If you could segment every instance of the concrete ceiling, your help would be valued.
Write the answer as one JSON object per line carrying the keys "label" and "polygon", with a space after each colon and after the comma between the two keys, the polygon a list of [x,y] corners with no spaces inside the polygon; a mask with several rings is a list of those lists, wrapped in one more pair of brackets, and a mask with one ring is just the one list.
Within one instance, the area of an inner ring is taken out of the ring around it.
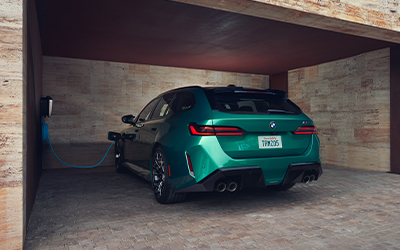
{"label": "concrete ceiling", "polygon": [[394,45],[393,43],[307,27],[207,8],[163,0],[115,0],[111,1],[99,0],[36,0],[38,17],[44,55],[75,58],[134,63],[191,68],[271,75],[300,67],[309,66],[348,57]]}

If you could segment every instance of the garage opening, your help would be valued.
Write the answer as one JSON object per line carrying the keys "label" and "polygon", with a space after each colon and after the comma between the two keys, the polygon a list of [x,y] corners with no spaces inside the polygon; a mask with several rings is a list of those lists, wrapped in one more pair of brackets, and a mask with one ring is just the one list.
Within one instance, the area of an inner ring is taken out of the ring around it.
{"label": "garage opening", "polygon": [[[42,72],[41,78],[34,81],[36,87],[27,91],[37,103],[37,96],[51,96],[54,101],[53,116],[44,120],[49,126],[49,132],[54,149],[65,162],[78,165],[91,165],[99,161],[110,144],[106,132],[124,127],[119,119],[126,114],[137,115],[146,103],[161,92],[178,87],[193,85],[226,86],[230,84],[264,89],[273,88],[288,91],[289,97],[301,107],[315,122],[320,132],[322,162],[333,165],[382,171],[390,171],[390,136],[391,74],[399,68],[391,69],[395,43],[281,22],[208,8],[174,2],[154,0],[138,1],[119,0],[111,3],[107,1],[54,1],[36,0],[36,5],[29,5],[28,14],[34,21],[37,13],[37,26],[32,22],[29,29],[32,60],[30,64],[36,78]],[[47,144],[42,144],[42,158],[27,166],[27,190],[34,190],[39,180],[40,169],[65,168],[54,156]],[[35,124],[35,129],[28,133],[35,135],[40,134],[37,108],[30,123]],[[28,191],[27,220],[36,192]],[[109,154],[101,166],[112,166],[114,162],[113,156]],[[377,126],[380,132],[379,136],[374,135]],[[37,143],[36,139],[31,139],[31,146]]]}

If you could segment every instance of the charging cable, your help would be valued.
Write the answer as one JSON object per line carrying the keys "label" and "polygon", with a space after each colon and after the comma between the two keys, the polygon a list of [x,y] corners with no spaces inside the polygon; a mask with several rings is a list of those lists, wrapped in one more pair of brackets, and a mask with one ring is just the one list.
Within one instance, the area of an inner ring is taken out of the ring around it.
{"label": "charging cable", "polygon": [[50,139],[48,130],[48,126],[45,122],[44,124],[44,118],[42,118],[42,141],[44,142],[48,142],[50,146],[52,151],[58,160],[62,163],[70,167],[77,168],[93,168],[99,166],[104,160],[109,151],[113,145],[114,145],[115,141],[111,144],[106,153],[100,162],[94,165],[90,166],[77,166],[69,164],[63,161],[58,157],[53,148],[50,142]]}

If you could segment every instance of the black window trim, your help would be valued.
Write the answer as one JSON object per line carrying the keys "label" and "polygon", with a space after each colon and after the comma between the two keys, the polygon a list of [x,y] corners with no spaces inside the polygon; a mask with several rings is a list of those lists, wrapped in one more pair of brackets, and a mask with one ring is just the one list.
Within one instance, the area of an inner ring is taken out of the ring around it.
{"label": "black window trim", "polygon": [[[177,94],[176,92],[169,92],[164,94],[160,96],[159,95],[159,100],[153,109],[152,112],[150,119],[147,121],[154,121],[162,119],[166,119],[165,118],[170,116],[172,115],[174,114],[172,114],[165,116],[165,113],[169,108],[173,102],[176,98]],[[168,94],[170,94],[173,93],[174,95],[167,107],[162,116],[156,119],[153,119],[154,112],[156,108],[160,102],[162,98],[163,97]]]}
{"label": "black window trim", "polygon": [[185,90],[180,90],[182,91],[178,91],[176,94],[176,98],[181,97],[179,96],[185,93],[189,93],[192,97],[193,99],[193,103],[192,107],[188,108],[190,109],[180,111],[173,114],[179,114],[190,110],[194,108],[196,104],[196,100],[195,96],[191,91]]}
{"label": "black window trim", "polygon": [[[179,112],[174,113],[171,115],[179,114],[190,110],[193,109],[196,104],[196,100],[195,96],[192,92],[185,89],[186,90],[170,91],[166,92],[154,98],[144,107],[136,118],[134,122],[138,124],[142,124],[151,121],[156,121],[154,120],[164,119],[164,116],[160,118],[156,119],[153,119],[153,114],[157,106],[161,99],[164,95],[174,93],[174,96],[167,108],[167,111],[170,106],[170,105],[174,104],[174,100],[178,98],[179,96],[180,95],[184,93],[188,93],[192,96],[193,100],[193,104],[192,107],[186,110],[183,110]],[[152,109],[150,113],[150,119],[140,122],[139,119],[140,116],[145,109],[156,99],[158,99],[157,103],[155,105]],[[164,113],[165,114],[166,110]]]}
{"label": "black window trim", "polygon": [[[151,119],[153,115],[153,113],[156,107],[161,99],[161,96],[156,96],[158,97],[153,98],[142,110],[137,117],[136,121],[135,122],[135,123],[140,124],[145,123],[149,121],[151,121]],[[158,100],[150,112],[150,118],[147,120],[140,122],[139,119],[140,116],[145,109],[155,100],[157,99],[158,99]]]}
{"label": "black window trim", "polygon": [[[279,90],[269,89],[265,90],[249,89],[240,88],[242,87],[236,88],[219,87],[217,88],[204,88],[203,90],[206,96],[211,109],[214,111],[226,113],[239,114],[244,114],[241,112],[226,112],[212,107],[215,106],[215,101],[213,97],[214,94],[222,93],[226,92],[227,93],[242,93],[251,92],[263,94],[267,94],[276,96],[280,96],[284,100],[295,107],[299,111],[298,113],[288,114],[280,113],[280,115],[298,115],[303,113],[303,112],[300,107],[299,107],[294,103],[287,97],[287,92],[286,92]],[[265,114],[269,115],[269,113],[265,113],[253,112],[247,114],[255,114],[253,115],[261,114]]]}

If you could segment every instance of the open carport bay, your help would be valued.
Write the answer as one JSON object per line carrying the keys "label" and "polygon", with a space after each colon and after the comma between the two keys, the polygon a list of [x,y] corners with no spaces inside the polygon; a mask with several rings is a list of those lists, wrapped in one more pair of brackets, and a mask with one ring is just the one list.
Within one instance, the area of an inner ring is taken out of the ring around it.
{"label": "open carport bay", "polygon": [[400,249],[400,176],[391,174],[323,165],[324,172],[321,179],[308,185],[300,184],[285,192],[271,192],[263,190],[245,190],[232,193],[201,193],[191,194],[186,202],[170,205],[160,205],[154,198],[149,183],[132,174],[116,174],[113,168],[107,167],[91,169],[60,169],[44,170],[41,179],[27,234],[24,249],[191,249],[365,249]]}
{"label": "open carport bay", "polygon": [[[148,186],[131,175],[117,176],[105,167],[103,171],[47,170],[61,167],[46,143],[42,143],[40,99],[48,95],[54,99],[53,117],[46,119],[54,148],[61,159],[71,164],[92,165],[103,156],[110,142],[106,140],[107,131],[121,129],[120,116],[127,114],[136,115],[147,102],[162,91],[189,85],[235,85],[288,90],[290,98],[308,114],[318,128],[321,144],[321,161],[326,164],[386,172],[400,173],[400,66],[399,5],[382,1],[319,1],[297,0],[280,1],[252,0],[214,0],[210,1],[182,0],[165,1],[157,0],[89,0],[85,1],[37,0],[29,1],[14,0],[2,2],[0,65],[1,97],[0,170],[0,249],[23,249],[28,223],[30,228],[25,248],[56,248],[57,244],[73,249],[84,245],[115,249],[124,238],[137,249],[155,233],[160,239],[147,244],[166,242],[163,246],[174,248],[173,244],[194,245],[197,238],[204,234],[210,247],[213,240],[239,247],[243,241],[260,248],[267,244],[301,248],[322,234],[321,244],[346,244],[345,237],[361,235],[361,239],[352,241],[351,246],[359,244],[372,248],[385,248],[377,244],[381,242],[395,243],[398,217],[397,204],[378,204],[387,194],[389,202],[396,202],[397,176],[344,169],[342,182],[355,181],[347,175],[356,176],[360,182],[353,191],[332,177],[329,168],[321,181],[309,186],[297,187],[284,194],[241,192],[233,194],[196,194],[185,203],[166,207],[155,204]],[[360,226],[360,231],[346,232],[338,222]],[[364,211],[369,205],[373,208],[353,215],[354,222],[345,217],[352,209]],[[39,181],[41,185],[34,213],[30,221]],[[101,164],[108,166],[114,160],[110,157]],[[373,219],[386,216],[391,219],[377,222]],[[293,240],[286,244],[281,243],[290,234]],[[183,229],[176,235],[169,227]],[[377,194],[374,200],[364,200],[371,194]],[[333,220],[325,220],[329,213],[334,213]],[[146,225],[141,220],[159,222]],[[110,200],[109,192],[118,197]],[[363,233],[368,229],[374,237]],[[366,174],[370,183],[363,183]],[[259,212],[270,216],[257,217]],[[339,202],[352,205],[349,209]],[[170,232],[162,236],[161,229]],[[141,210],[133,209],[139,203]],[[392,240],[383,240],[391,234]],[[116,231],[119,222],[122,230]]]}

